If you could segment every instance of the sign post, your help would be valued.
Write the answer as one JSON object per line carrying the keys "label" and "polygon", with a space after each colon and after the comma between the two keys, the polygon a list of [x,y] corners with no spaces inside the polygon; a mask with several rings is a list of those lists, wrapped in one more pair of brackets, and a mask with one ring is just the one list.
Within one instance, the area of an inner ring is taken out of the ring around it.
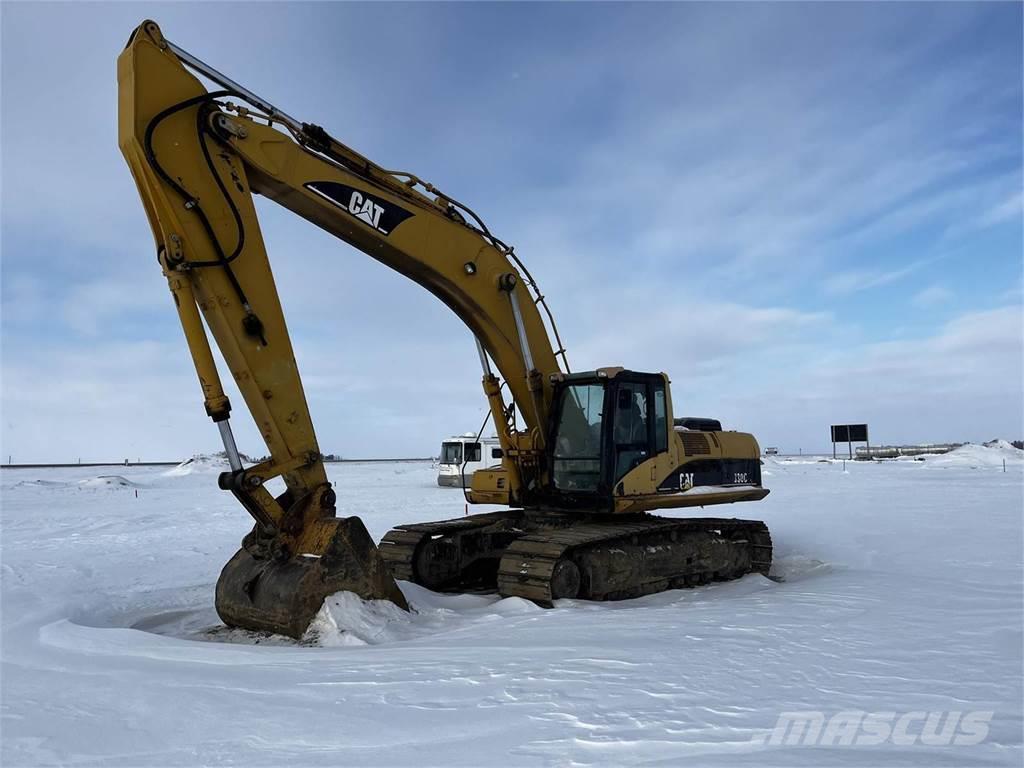
{"label": "sign post", "polygon": [[854,459],[852,445],[853,442],[864,442],[870,447],[868,436],[868,424],[844,424],[844,425],[831,425],[831,438],[833,445],[833,459],[836,459],[836,443],[848,442],[848,455],[851,460]]}

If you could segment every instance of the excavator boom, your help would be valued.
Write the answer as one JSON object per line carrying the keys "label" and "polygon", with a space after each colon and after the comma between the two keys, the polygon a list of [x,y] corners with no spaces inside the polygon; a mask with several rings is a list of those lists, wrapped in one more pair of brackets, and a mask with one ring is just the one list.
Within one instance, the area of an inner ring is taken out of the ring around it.
{"label": "excavator boom", "polygon": [[[326,595],[342,589],[406,605],[359,518],[336,518],[334,493],[327,478],[251,196],[262,194],[424,286],[452,308],[475,334],[485,368],[484,382],[506,454],[527,459],[507,462],[505,499],[516,498],[525,481],[536,487],[544,466],[539,457],[551,398],[550,374],[560,371],[539,311],[507,248],[481,225],[466,224],[474,215],[439,193],[431,197],[416,188],[434,189],[408,174],[399,176],[378,167],[315,126],[295,120],[167,40],[153,21],[138,26],[118,61],[120,146],[136,181],[156,240],[156,247],[198,375],[207,412],[218,425],[232,469],[220,479],[255,519],[255,527],[218,582],[217,607],[226,623],[299,636]],[[218,347],[269,450],[270,459],[254,468],[242,468],[230,425],[230,410],[203,322]],[[488,361],[493,359],[526,424],[517,430],[514,406],[505,403]],[[274,477],[284,478],[286,492],[275,499],[263,486]],[[190,69],[223,86],[209,92]]]}

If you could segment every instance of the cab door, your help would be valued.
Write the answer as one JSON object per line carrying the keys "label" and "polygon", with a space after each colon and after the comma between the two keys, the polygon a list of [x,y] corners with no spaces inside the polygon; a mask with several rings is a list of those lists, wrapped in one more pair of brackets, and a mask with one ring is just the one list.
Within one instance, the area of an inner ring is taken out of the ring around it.
{"label": "cab door", "polygon": [[631,470],[659,453],[667,451],[668,443],[668,426],[667,405],[664,378],[656,375],[635,374],[616,377],[615,382],[614,410],[610,441],[611,477],[613,486]]}

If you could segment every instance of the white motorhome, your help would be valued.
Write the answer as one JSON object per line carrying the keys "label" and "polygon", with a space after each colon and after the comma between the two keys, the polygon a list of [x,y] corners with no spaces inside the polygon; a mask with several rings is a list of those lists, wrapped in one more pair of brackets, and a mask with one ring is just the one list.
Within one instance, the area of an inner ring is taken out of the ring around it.
{"label": "white motorhome", "polygon": [[482,438],[478,442],[475,433],[466,433],[460,436],[450,437],[442,442],[437,480],[439,486],[463,487],[463,477],[465,488],[470,485],[473,471],[500,463],[501,453],[497,437]]}

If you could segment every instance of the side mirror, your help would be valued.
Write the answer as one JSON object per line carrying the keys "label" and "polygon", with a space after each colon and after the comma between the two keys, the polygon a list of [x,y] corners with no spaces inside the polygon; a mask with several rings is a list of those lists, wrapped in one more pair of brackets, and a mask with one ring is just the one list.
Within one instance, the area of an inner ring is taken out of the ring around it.
{"label": "side mirror", "polygon": [[492,448],[491,453],[491,457],[494,459],[501,459],[503,456],[503,452],[501,448]]}

